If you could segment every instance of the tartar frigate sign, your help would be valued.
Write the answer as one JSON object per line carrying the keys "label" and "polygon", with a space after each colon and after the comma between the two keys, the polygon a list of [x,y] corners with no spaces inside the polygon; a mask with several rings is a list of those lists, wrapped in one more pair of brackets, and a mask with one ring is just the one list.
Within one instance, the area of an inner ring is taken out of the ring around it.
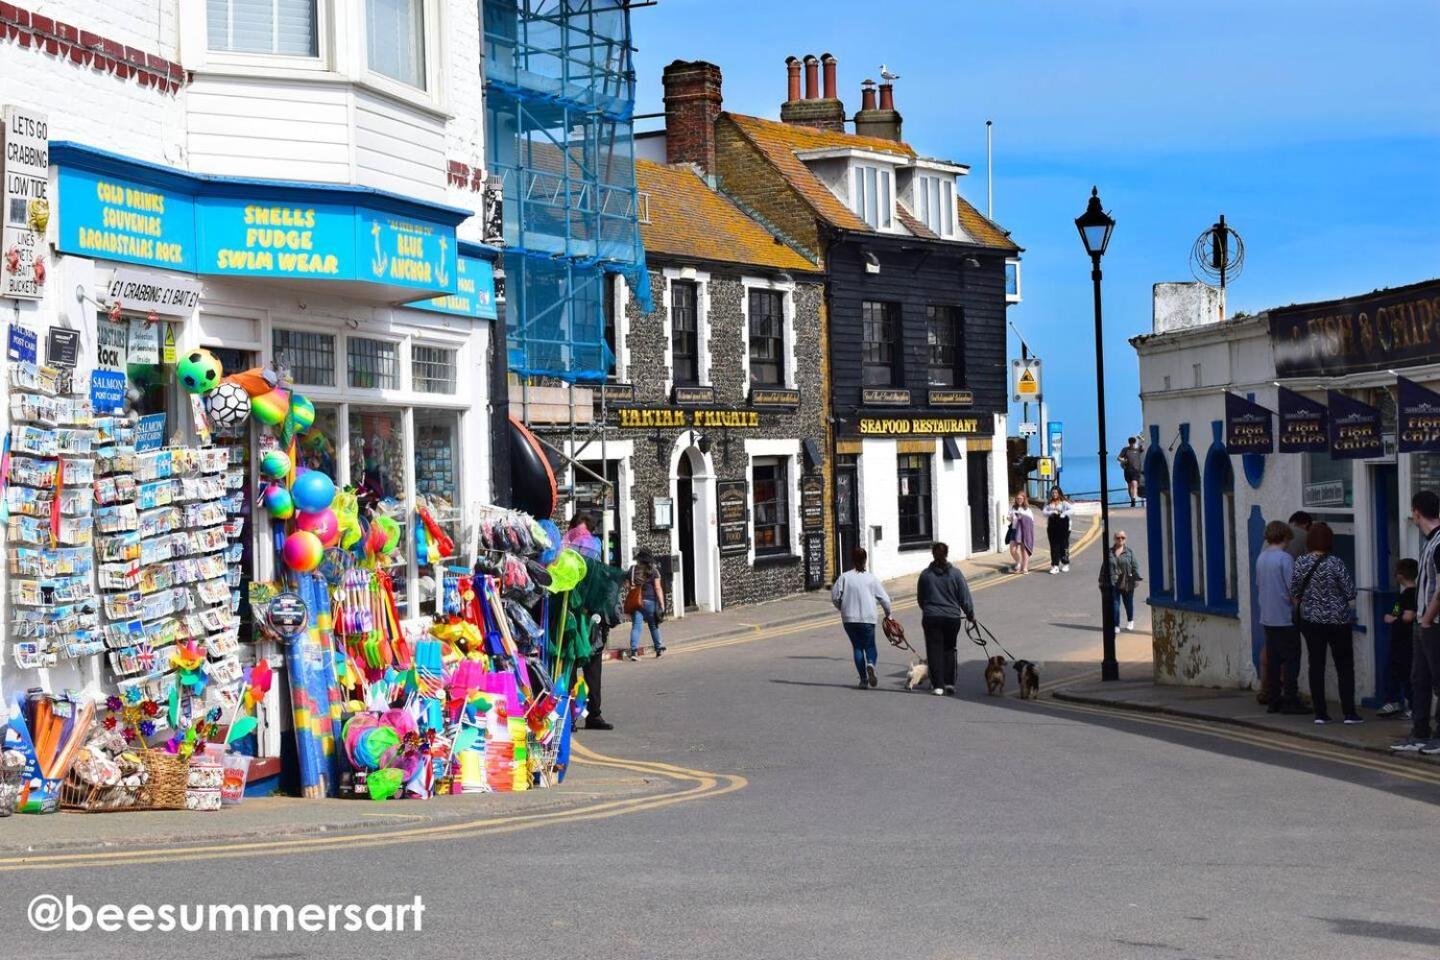
{"label": "tartar frigate sign", "polygon": [[1271,336],[1277,372],[1282,377],[1339,375],[1440,361],[1440,279],[1335,301],[1269,310]]}
{"label": "tartar frigate sign", "polygon": [[1333,459],[1367,459],[1382,456],[1384,452],[1381,413],[1378,408],[1354,399],[1338,391],[1328,391],[1330,454]]}
{"label": "tartar frigate sign", "polygon": [[1278,413],[1279,425],[1278,448],[1281,453],[1325,452],[1329,448],[1328,411],[1325,405],[1281,386],[1278,390]]}
{"label": "tartar frigate sign", "polygon": [[1271,411],[1250,400],[1227,391],[1225,398],[1225,426],[1227,452],[1231,454],[1269,454],[1275,451],[1275,438],[1273,428],[1273,415]]}
{"label": "tartar frigate sign", "polygon": [[1399,377],[1397,392],[1397,447],[1400,453],[1440,452],[1440,394],[1424,387],[1404,377]]}

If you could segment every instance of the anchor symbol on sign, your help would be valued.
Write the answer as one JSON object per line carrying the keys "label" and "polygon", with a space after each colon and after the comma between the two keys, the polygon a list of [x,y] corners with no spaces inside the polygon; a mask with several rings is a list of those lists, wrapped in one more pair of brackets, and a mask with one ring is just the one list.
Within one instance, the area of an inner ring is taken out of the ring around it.
{"label": "anchor symbol on sign", "polygon": [[449,283],[448,273],[445,268],[446,259],[446,255],[448,248],[448,242],[446,238],[442,237],[439,239],[440,257],[436,270],[436,277],[439,285],[443,287],[448,287]]}
{"label": "anchor symbol on sign", "polygon": [[388,257],[382,249],[380,236],[381,232],[381,226],[378,221],[372,224],[371,232],[374,238],[375,256],[372,260],[372,271],[375,276],[384,276],[388,262]]}

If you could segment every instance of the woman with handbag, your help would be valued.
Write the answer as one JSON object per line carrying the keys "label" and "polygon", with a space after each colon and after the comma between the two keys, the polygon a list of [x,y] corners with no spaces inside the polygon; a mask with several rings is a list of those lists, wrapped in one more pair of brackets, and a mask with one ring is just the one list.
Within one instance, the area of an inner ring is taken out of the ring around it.
{"label": "woman with handbag", "polygon": [[[1111,596],[1113,622],[1122,629],[1128,631],[1134,631],[1134,594],[1137,584],[1143,579],[1139,572],[1138,561],[1133,551],[1128,545],[1128,536],[1124,530],[1115,532],[1113,544],[1110,549],[1109,564]],[[1100,584],[1103,589],[1105,569],[1102,564]],[[1121,618],[1122,606],[1125,617]]]}
{"label": "woman with handbag", "polygon": [[1020,492],[1015,495],[1009,517],[1010,531],[1007,535],[1013,562],[1012,572],[1023,575],[1029,572],[1028,564],[1034,549],[1034,520],[1026,493]]}
{"label": "woman with handbag", "polygon": [[875,634],[879,609],[883,609],[885,618],[890,618],[892,611],[890,598],[876,575],[867,570],[868,554],[864,548],[858,547],[851,552],[852,568],[837,578],[832,588],[832,603],[841,614],[842,625],[851,643],[855,666],[859,676],[859,689],[874,688],[878,683],[875,668],[877,653]]}
{"label": "woman with handbag", "polygon": [[1357,595],[1353,577],[1343,561],[1333,554],[1334,534],[1328,524],[1317,522],[1311,525],[1306,536],[1307,553],[1295,563],[1291,581],[1291,591],[1295,601],[1296,622],[1304,638],[1308,655],[1309,686],[1317,725],[1333,722],[1327,712],[1325,685],[1326,650],[1334,660],[1344,724],[1363,723],[1356,711],[1354,693],[1353,613],[1351,607]]}
{"label": "woman with handbag", "polygon": [[631,619],[630,649],[627,658],[631,662],[637,660],[642,626],[648,626],[655,655],[658,659],[667,650],[661,639],[660,624],[664,617],[665,599],[663,583],[652,553],[645,547],[636,553],[636,561],[627,575],[627,590],[624,603],[624,611]]}

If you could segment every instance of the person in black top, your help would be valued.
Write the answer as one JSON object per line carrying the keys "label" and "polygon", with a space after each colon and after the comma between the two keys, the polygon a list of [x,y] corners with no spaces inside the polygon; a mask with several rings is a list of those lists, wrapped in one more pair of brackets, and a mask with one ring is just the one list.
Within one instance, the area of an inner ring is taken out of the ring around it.
{"label": "person in black top", "polygon": [[1135,507],[1139,493],[1139,485],[1143,478],[1144,447],[1139,436],[1133,436],[1128,438],[1127,446],[1118,454],[1117,460],[1122,466],[1130,500],[1130,507]]}
{"label": "person in black top", "polygon": [[957,639],[964,622],[975,620],[972,595],[962,572],[948,562],[948,544],[938,542],[932,545],[933,562],[921,573],[917,586],[917,601],[922,613],[922,627],[924,632],[932,691],[936,695],[954,694],[957,666]]}
{"label": "person in black top", "polygon": [[1309,682],[1316,724],[1332,723],[1327,710],[1325,691],[1325,668],[1327,649],[1335,664],[1344,724],[1358,724],[1364,722],[1356,711],[1354,695],[1353,604],[1356,594],[1353,577],[1343,561],[1333,554],[1335,536],[1328,524],[1317,522],[1311,526],[1307,535],[1308,553],[1297,562],[1292,573],[1291,590],[1299,616],[1298,624],[1305,640],[1309,659]]}
{"label": "person in black top", "polygon": [[1410,716],[1409,706],[1413,699],[1411,679],[1413,656],[1413,628],[1418,615],[1416,582],[1418,578],[1418,562],[1412,558],[1398,560],[1396,567],[1396,578],[1402,590],[1390,613],[1383,618],[1390,628],[1389,672],[1389,700],[1378,712],[1380,717],[1387,718],[1404,714],[1407,720]]}

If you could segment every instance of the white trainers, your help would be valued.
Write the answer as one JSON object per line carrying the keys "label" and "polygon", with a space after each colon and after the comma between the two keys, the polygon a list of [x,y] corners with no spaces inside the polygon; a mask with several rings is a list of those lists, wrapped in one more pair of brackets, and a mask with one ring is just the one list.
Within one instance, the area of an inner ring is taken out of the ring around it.
{"label": "white trainers", "polygon": [[1133,632],[1135,629],[1135,621],[1131,620],[1127,622],[1126,630]]}
{"label": "white trainers", "polygon": [[1061,569],[1057,566],[1052,566],[1048,572],[1052,575],[1058,575]]}
{"label": "white trainers", "polygon": [[1066,573],[1070,572],[1070,563],[1062,564],[1061,569],[1062,572]]}
{"label": "white trainers", "polygon": [[1377,711],[1377,715],[1382,718],[1391,718],[1397,716],[1402,712],[1402,708],[1400,704],[1395,702],[1388,702]]}
{"label": "white trainers", "polygon": [[945,696],[946,694],[945,690],[941,688],[934,688],[931,693],[936,696]]}

